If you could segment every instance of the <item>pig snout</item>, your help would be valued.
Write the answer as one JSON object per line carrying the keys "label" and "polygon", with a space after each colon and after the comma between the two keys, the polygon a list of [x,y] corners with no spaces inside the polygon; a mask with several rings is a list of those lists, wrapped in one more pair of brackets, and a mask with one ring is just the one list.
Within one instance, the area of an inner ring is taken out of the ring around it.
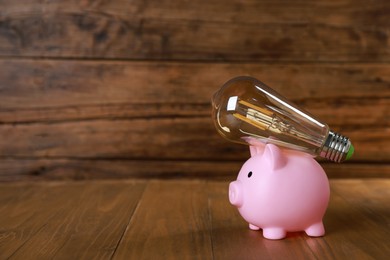
{"label": "pig snout", "polygon": [[243,204],[242,183],[239,181],[233,181],[235,182],[231,182],[229,186],[229,199],[231,204],[237,207],[241,207]]}

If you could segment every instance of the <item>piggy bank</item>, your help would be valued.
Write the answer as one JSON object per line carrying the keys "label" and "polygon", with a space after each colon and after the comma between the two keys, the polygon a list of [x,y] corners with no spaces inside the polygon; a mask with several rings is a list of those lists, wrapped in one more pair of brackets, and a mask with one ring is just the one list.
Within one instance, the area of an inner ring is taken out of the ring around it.
{"label": "piggy bank", "polygon": [[287,232],[304,231],[307,235],[315,237],[323,236],[325,232],[322,220],[329,201],[330,192],[328,179],[322,167],[308,154],[283,150],[272,144],[267,144],[262,147],[250,146],[251,158],[247,160],[240,170],[237,180],[230,183],[229,190],[229,199],[232,204],[237,207],[241,215],[249,224],[249,228],[253,230],[263,229],[263,236],[268,239],[281,239],[285,237]]}

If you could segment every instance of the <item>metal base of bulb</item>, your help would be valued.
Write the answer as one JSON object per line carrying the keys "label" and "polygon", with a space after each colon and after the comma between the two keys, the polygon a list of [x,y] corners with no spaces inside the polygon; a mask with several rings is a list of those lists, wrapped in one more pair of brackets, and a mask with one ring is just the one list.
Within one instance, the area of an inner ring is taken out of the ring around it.
{"label": "metal base of bulb", "polygon": [[332,161],[337,162],[341,162],[345,160],[349,150],[351,146],[351,144],[350,140],[346,137],[334,132],[330,131],[326,140],[323,148],[320,154],[321,157],[326,158]]}

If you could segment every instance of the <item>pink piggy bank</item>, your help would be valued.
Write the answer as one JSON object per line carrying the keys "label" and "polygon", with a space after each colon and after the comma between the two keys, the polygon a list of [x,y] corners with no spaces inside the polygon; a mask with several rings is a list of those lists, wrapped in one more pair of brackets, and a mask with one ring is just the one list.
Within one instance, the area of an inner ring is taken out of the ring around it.
{"label": "pink piggy bank", "polygon": [[322,220],[329,201],[330,192],[328,179],[322,167],[309,155],[302,153],[285,151],[272,144],[268,144],[263,147],[255,146],[250,146],[251,156],[242,167],[236,181],[230,183],[229,190],[229,199],[232,204],[237,207],[241,215],[249,224],[249,228],[253,230],[263,229],[263,236],[268,239],[281,239],[285,237],[287,232],[305,231],[307,235],[315,237],[323,236],[325,232]]}

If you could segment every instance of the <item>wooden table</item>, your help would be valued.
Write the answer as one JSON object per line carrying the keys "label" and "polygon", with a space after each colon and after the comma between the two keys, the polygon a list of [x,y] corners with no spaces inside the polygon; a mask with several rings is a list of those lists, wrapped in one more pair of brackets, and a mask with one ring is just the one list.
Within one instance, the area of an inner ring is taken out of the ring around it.
{"label": "wooden table", "polygon": [[389,259],[390,251],[390,179],[339,179],[331,181],[331,201],[324,219],[327,234],[321,238],[311,238],[302,233],[290,233],[286,239],[275,241],[264,239],[260,231],[250,231],[235,208],[230,205],[227,196],[228,183],[193,180],[148,180],[60,182],[18,183],[0,183],[0,258],[23,259],[96,259],[239,259],[300,259],[304,258],[333,259]]}

